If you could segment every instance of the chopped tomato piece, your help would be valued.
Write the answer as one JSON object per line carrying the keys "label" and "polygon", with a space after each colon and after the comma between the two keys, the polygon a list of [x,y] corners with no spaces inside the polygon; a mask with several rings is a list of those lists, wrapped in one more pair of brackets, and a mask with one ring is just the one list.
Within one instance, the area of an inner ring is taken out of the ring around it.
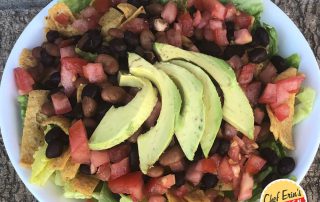
{"label": "chopped tomato piece", "polygon": [[202,19],[202,16],[200,11],[198,10],[197,9],[196,13],[193,14],[194,19],[193,20],[193,26],[196,27],[199,25]]}
{"label": "chopped tomato piece", "polygon": [[224,20],[225,18],[226,13],[226,9],[224,5],[218,1],[216,0],[209,0],[211,1],[206,0],[202,0],[203,2],[202,1],[205,10],[206,10],[210,13],[212,17],[220,20]]}
{"label": "chopped tomato piece", "polygon": [[235,39],[235,42],[236,44],[241,45],[247,44],[251,42],[252,42],[252,36],[250,32],[249,33],[248,29],[241,29],[234,32]]}
{"label": "chopped tomato piece", "polygon": [[281,105],[275,108],[272,108],[272,110],[274,114],[280,122],[281,121],[282,121],[289,117],[290,112],[290,108],[289,108],[288,104],[281,104]]}
{"label": "chopped tomato piece", "polygon": [[252,197],[252,193],[254,184],[254,180],[252,176],[249,173],[245,172],[242,176],[241,180],[239,196],[238,197],[238,201],[244,201],[250,199]]}
{"label": "chopped tomato piece", "polygon": [[223,29],[223,22],[219,20],[210,20],[209,23],[209,28],[212,30],[219,29]]}
{"label": "chopped tomato piece", "polygon": [[77,163],[83,164],[90,163],[90,152],[88,144],[87,135],[85,127],[82,121],[83,120],[77,120],[69,129],[69,137],[71,152],[71,157],[74,162]]}
{"label": "chopped tomato piece", "polygon": [[104,181],[108,181],[110,179],[111,171],[110,164],[108,163],[106,163],[98,167],[96,174],[96,175],[100,180]]}
{"label": "chopped tomato piece", "polygon": [[198,29],[202,29],[202,28],[206,27],[209,22],[209,21],[211,18],[211,16],[209,12],[204,12],[203,14],[202,12],[202,17],[200,22],[197,27]]}
{"label": "chopped tomato piece", "polygon": [[191,37],[193,34],[193,21],[189,13],[190,12],[186,12],[178,16],[178,22],[181,24],[182,28],[182,33],[184,36]]}
{"label": "chopped tomato piece", "polygon": [[121,144],[109,149],[108,150],[110,161],[110,162],[114,163],[118,162],[127,157],[128,157],[129,154],[131,149],[129,144]]}
{"label": "chopped tomato piece", "polygon": [[84,33],[88,31],[90,29],[88,21],[85,19],[78,19],[76,20],[72,23],[72,27],[78,31],[82,33]]}
{"label": "chopped tomato piece", "polygon": [[109,10],[109,9],[111,6],[111,1],[109,0],[94,0],[93,4],[91,5],[100,13],[104,13]]}
{"label": "chopped tomato piece", "polygon": [[236,7],[232,4],[228,4],[224,7],[226,7],[226,13],[225,20],[228,21],[233,21],[236,15],[237,11]]}
{"label": "chopped tomato piece", "polygon": [[217,174],[217,172],[221,158],[219,155],[213,155],[213,156],[207,159],[202,159],[198,161],[196,168],[199,171],[203,173],[208,173]]}
{"label": "chopped tomato piece", "polygon": [[161,195],[167,192],[168,189],[175,184],[175,176],[172,174],[171,174],[158,178],[152,178],[148,183],[146,186],[146,191],[148,194],[149,195]]}
{"label": "chopped tomato piece", "polygon": [[230,158],[231,159],[235,162],[239,162],[241,158],[240,149],[240,147],[237,141],[233,139],[231,142],[230,149],[229,147],[228,155]]}
{"label": "chopped tomato piece", "polygon": [[17,86],[19,94],[22,95],[28,94],[29,92],[33,90],[33,86],[35,83],[35,82],[31,75],[26,69],[18,67],[19,68],[15,68],[14,71],[15,82]]}
{"label": "chopped tomato piece", "polygon": [[96,167],[98,167],[103,164],[108,163],[110,162],[108,150],[103,150],[99,151],[91,151],[91,164],[92,164]]}
{"label": "chopped tomato piece", "polygon": [[202,178],[203,175],[204,174],[196,169],[196,164],[193,164],[195,165],[191,165],[187,170],[186,175],[186,180],[190,182],[194,185],[195,185],[195,186],[199,184]]}
{"label": "chopped tomato piece", "polygon": [[100,63],[90,63],[85,66],[83,66],[83,73],[85,78],[87,78],[90,83],[100,83],[106,80],[106,74],[104,72],[103,65]]}
{"label": "chopped tomato piece", "polygon": [[126,30],[136,33],[140,33],[144,30],[149,29],[149,25],[148,24],[144,19],[140,18],[135,18],[131,20],[125,24],[123,28]]}
{"label": "chopped tomato piece", "polygon": [[275,108],[281,105],[282,104],[287,103],[288,100],[290,96],[290,93],[280,85],[277,85],[277,98],[276,102],[270,103],[271,108]]}
{"label": "chopped tomato piece", "polygon": [[128,157],[124,159],[119,162],[112,164],[111,165],[111,173],[110,180],[113,180],[129,173],[130,171],[129,159]]}
{"label": "chopped tomato piece", "polygon": [[246,172],[247,172],[252,175],[254,175],[258,173],[263,167],[266,163],[266,161],[262,158],[261,157],[254,154],[251,154],[249,158],[246,163]]}
{"label": "chopped tomato piece", "polygon": [[218,176],[219,180],[221,180],[223,182],[227,183],[231,182],[234,176],[233,171],[228,161],[228,158],[226,157],[224,157],[220,163],[218,171]]}
{"label": "chopped tomato piece", "polygon": [[61,58],[70,57],[75,57],[77,56],[75,52],[75,47],[73,46],[69,46],[61,48],[60,49],[60,54]]}
{"label": "chopped tomato piece", "polygon": [[305,78],[305,76],[303,75],[298,75],[300,76],[291,77],[287,79],[280,80],[276,82],[277,86],[280,86],[287,91],[291,93],[295,93],[299,92],[300,87]]}
{"label": "chopped tomato piece", "polygon": [[69,24],[69,20],[70,20],[68,15],[64,14],[65,13],[62,13],[58,14],[56,17],[55,15],[55,19],[54,17],[55,21],[64,26],[67,26]]}
{"label": "chopped tomato piece", "polygon": [[254,17],[246,14],[245,13],[241,13],[241,14],[236,16],[234,20],[235,25],[240,29],[244,29],[242,28],[248,29],[250,28],[254,21]]}
{"label": "chopped tomato piece", "polygon": [[205,27],[207,28],[204,28],[203,33],[204,38],[208,41],[214,41],[214,35],[213,31],[209,28]]}
{"label": "chopped tomato piece", "polygon": [[217,45],[222,46],[226,46],[230,43],[229,42],[227,38],[227,30],[225,29],[217,29],[213,30],[213,35],[214,41]]}
{"label": "chopped tomato piece", "polygon": [[171,24],[172,23],[174,22],[176,18],[178,13],[178,9],[176,3],[172,2],[174,1],[169,1],[165,6],[161,14],[161,17],[166,21]]}
{"label": "chopped tomato piece", "polygon": [[278,85],[274,84],[269,83],[264,90],[262,95],[259,100],[259,103],[268,104],[273,103],[277,101],[277,86]]}
{"label": "chopped tomato piece", "polygon": [[165,197],[160,195],[155,195],[157,196],[151,196],[148,201],[149,202],[166,202],[166,198]]}
{"label": "chopped tomato piece", "polygon": [[133,199],[136,200],[141,201],[143,198],[143,188],[144,184],[142,174],[141,172],[134,172],[120,177],[114,180],[112,180],[108,182],[108,186],[113,193],[122,194],[130,194]]}
{"label": "chopped tomato piece", "polygon": [[72,107],[68,98],[65,94],[61,92],[58,92],[52,95],[51,96],[52,101],[55,112],[55,114],[60,115],[67,113],[71,111],[72,111]]}
{"label": "chopped tomato piece", "polygon": [[239,76],[238,80],[240,84],[247,84],[251,82],[253,78],[255,70],[256,70],[256,65],[254,64],[250,63],[244,66],[243,67]]}
{"label": "chopped tomato piece", "polygon": [[258,100],[261,93],[261,82],[257,81],[250,83],[246,88],[245,93],[250,103],[250,104],[255,105],[258,103]]}
{"label": "chopped tomato piece", "polygon": [[191,187],[187,184],[183,184],[185,185],[180,186],[178,189],[174,190],[174,194],[178,197],[183,198],[187,193],[191,191],[190,188]]}

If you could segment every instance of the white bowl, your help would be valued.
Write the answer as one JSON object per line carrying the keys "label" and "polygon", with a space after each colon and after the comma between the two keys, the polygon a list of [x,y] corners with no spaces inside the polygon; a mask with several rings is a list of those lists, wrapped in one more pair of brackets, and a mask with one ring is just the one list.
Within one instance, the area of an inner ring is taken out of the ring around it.
{"label": "white bowl", "polygon": [[[297,165],[292,174],[296,176],[299,183],[300,183],[310,167],[317,152],[320,140],[320,124],[318,123],[320,111],[320,72],[314,55],[306,40],[294,23],[289,19],[287,15],[269,0],[264,1],[265,10],[262,17],[262,21],[268,23],[276,28],[280,38],[279,42],[280,52],[282,56],[288,56],[294,53],[300,54],[302,59],[300,71],[306,74],[306,78],[305,85],[311,87],[316,90],[317,96],[313,112],[306,120],[296,126],[294,132],[294,136],[296,148],[292,155],[296,160]],[[0,91],[1,104],[0,105],[0,122],[1,130],[5,146],[11,162],[19,176],[30,191],[39,201],[53,202],[60,201],[77,201],[75,200],[67,200],[62,195],[62,190],[50,182],[44,187],[35,186],[29,183],[30,171],[19,166],[19,148],[21,136],[20,110],[17,101],[17,91],[14,80],[13,69],[18,66],[18,58],[23,48],[32,48],[39,45],[43,42],[44,38],[43,30],[44,20],[48,10],[57,1],[55,0],[43,9],[30,23],[25,29],[17,41],[7,61],[2,79]]]}

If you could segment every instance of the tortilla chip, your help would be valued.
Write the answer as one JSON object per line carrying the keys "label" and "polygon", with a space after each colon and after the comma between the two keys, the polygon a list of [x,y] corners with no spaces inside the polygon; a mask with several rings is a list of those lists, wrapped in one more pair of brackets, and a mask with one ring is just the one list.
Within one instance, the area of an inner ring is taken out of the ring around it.
{"label": "tortilla chip", "polygon": [[128,18],[119,26],[121,27],[128,22],[135,18],[140,14],[142,13],[146,13],[144,7],[142,6],[140,7]]}
{"label": "tortilla chip", "polygon": [[55,125],[59,127],[67,134],[69,134],[69,129],[71,125],[70,121],[66,118],[58,116],[53,116],[49,118],[48,118],[45,120],[41,122],[41,126],[45,128],[46,126],[51,125]]}
{"label": "tortilla chip", "polygon": [[80,84],[77,90],[77,97],[76,95],[77,99],[77,103],[80,103],[82,99],[81,97],[82,93],[83,90],[86,85],[87,84]]}
{"label": "tortilla chip", "polygon": [[[290,109],[289,117],[282,121],[279,121],[274,115],[270,107],[268,106],[266,107],[268,115],[270,119],[271,124],[270,126],[270,130],[273,134],[276,140],[279,139],[283,146],[287,148],[292,150],[294,149],[293,136],[292,132],[293,126],[294,109],[295,101],[295,95],[297,94],[290,94],[288,102],[288,105]],[[276,77],[275,81],[277,81],[295,76],[296,76],[298,70],[294,68],[290,68]]]}
{"label": "tortilla chip", "polygon": [[122,11],[126,19],[127,18],[128,18],[133,15],[136,10],[137,12],[137,8],[134,6],[128,3],[121,3],[117,5],[117,8]]}
{"label": "tortilla chip", "polygon": [[188,202],[210,202],[210,200],[205,194],[203,190],[196,190],[192,192],[191,192],[184,196],[184,199]]}
{"label": "tortilla chip", "polygon": [[75,178],[76,175],[80,166],[80,164],[78,163],[74,163],[72,160],[72,158],[69,158],[69,159],[66,164],[66,165],[62,171],[61,172],[61,177],[63,181],[68,181],[74,178]]}
{"label": "tortilla chip", "polygon": [[185,202],[185,200],[177,197],[171,192],[170,191],[166,193],[166,196],[168,200],[168,202]]}
{"label": "tortilla chip", "polygon": [[24,48],[21,53],[19,59],[19,66],[20,66],[27,69],[30,68],[37,66],[37,60],[33,57],[32,52],[31,50]]}
{"label": "tortilla chip", "polygon": [[76,192],[78,192],[87,196],[92,196],[93,193],[100,180],[91,176],[80,174],[78,174],[75,178],[69,181],[68,184],[70,187],[70,189]]}
{"label": "tortilla chip", "polygon": [[71,154],[70,152],[70,148],[68,148],[61,156],[56,158],[52,159],[51,160],[48,164],[52,169],[61,171],[62,170],[64,169],[67,163],[67,162],[70,158]]}
{"label": "tortilla chip", "polygon": [[20,162],[22,166],[27,167],[31,167],[34,160],[33,155],[44,142],[44,133],[36,119],[37,113],[41,110],[41,106],[47,101],[47,96],[49,92],[44,90],[34,90],[29,93],[28,103],[27,106],[26,115],[24,121],[23,133],[22,138],[20,149]]}
{"label": "tortilla chip", "polygon": [[101,32],[104,37],[107,37],[109,29],[114,28],[120,27],[119,26],[124,18],[124,16],[121,12],[116,9],[112,8],[110,8],[109,11],[104,14],[101,18],[99,22],[99,23],[102,27],[102,28]]}

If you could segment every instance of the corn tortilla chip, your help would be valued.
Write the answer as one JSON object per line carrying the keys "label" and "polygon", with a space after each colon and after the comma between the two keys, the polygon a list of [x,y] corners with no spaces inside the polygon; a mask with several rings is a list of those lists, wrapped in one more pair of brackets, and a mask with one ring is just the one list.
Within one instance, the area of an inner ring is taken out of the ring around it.
{"label": "corn tortilla chip", "polygon": [[171,192],[170,191],[166,193],[166,196],[168,200],[168,202],[185,202],[185,200],[177,197]]}
{"label": "corn tortilla chip", "polygon": [[68,181],[74,178],[75,178],[76,175],[80,166],[80,164],[76,163],[73,162],[71,157],[70,159],[69,157],[69,159],[66,164],[66,165],[62,171],[61,172],[61,177],[63,181]]}
{"label": "corn tortilla chip", "polygon": [[136,10],[137,12],[137,8],[134,6],[128,3],[121,3],[117,5],[117,8],[122,11],[126,19],[127,18],[128,18],[133,15]]}
{"label": "corn tortilla chip", "polygon": [[70,150],[70,148],[67,149],[67,150],[63,152],[63,154],[59,157],[52,159],[51,160],[48,164],[53,170],[58,170],[60,171],[64,169],[66,165],[68,160],[69,160],[71,155]]}
{"label": "corn tortilla chip", "polygon": [[34,90],[29,93],[28,103],[27,106],[26,115],[24,121],[24,125],[22,139],[20,149],[20,162],[22,166],[27,167],[31,167],[34,160],[33,155],[38,150],[39,146],[43,145],[44,139],[44,133],[36,119],[37,114],[41,109],[41,107],[47,100],[48,91],[42,90]]}
{"label": "corn tortilla chip", "polygon": [[185,195],[184,198],[187,202],[210,202],[210,199],[205,195],[204,191],[200,190],[197,190],[193,191]]}
{"label": "corn tortilla chip", "polygon": [[113,28],[117,28],[121,23],[124,18],[124,16],[121,12],[116,9],[112,8],[110,8],[109,11],[104,14],[101,18],[99,22],[99,23],[102,27],[101,33],[105,38],[109,35],[108,34],[109,29]]}
{"label": "corn tortilla chip", "polygon": [[[282,121],[279,121],[274,115],[270,107],[268,105],[267,108],[267,112],[270,119],[271,124],[270,126],[270,130],[273,134],[276,140],[279,139],[282,144],[287,148],[293,150],[294,148],[292,129],[293,129],[294,106],[295,102],[295,95],[297,94],[290,94],[288,102],[288,105],[290,109],[289,117]],[[275,81],[277,81],[295,76],[296,76],[298,70],[294,68],[290,68],[276,77]]]}
{"label": "corn tortilla chip", "polygon": [[59,127],[67,134],[69,134],[69,129],[71,125],[70,121],[66,118],[58,116],[52,116],[41,122],[41,126],[45,128],[46,126],[51,125],[55,125]]}
{"label": "corn tortilla chip", "polygon": [[27,69],[30,68],[37,66],[37,60],[33,57],[32,52],[31,50],[24,48],[21,53],[19,59],[19,66],[20,66]]}
{"label": "corn tortilla chip", "polygon": [[77,176],[68,182],[68,186],[71,187],[69,188],[75,192],[78,192],[87,196],[92,196],[93,193],[100,180],[91,176],[84,175],[82,174],[78,174]]}
{"label": "corn tortilla chip", "polygon": [[128,18],[120,25],[120,28],[125,24],[135,18],[140,14],[143,13],[145,13],[144,7],[142,6],[140,7]]}

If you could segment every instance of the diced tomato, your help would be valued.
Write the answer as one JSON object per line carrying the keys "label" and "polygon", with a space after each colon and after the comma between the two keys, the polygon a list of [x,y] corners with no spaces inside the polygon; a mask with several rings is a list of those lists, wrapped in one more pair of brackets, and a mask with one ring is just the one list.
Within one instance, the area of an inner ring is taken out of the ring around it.
{"label": "diced tomato", "polygon": [[244,144],[244,147],[240,149],[243,149],[243,152],[246,154],[250,154],[254,152],[255,152],[256,148],[257,150],[259,146],[258,145],[255,141],[250,139],[246,136],[244,136],[243,135],[242,140]]}
{"label": "diced tomato", "polygon": [[99,151],[91,151],[91,164],[92,164],[96,167],[98,167],[103,164],[108,163],[110,162],[108,150],[103,150]]}
{"label": "diced tomato", "polygon": [[69,46],[61,48],[60,49],[60,54],[61,58],[70,57],[75,57],[77,56],[75,52],[75,47],[73,46]]}
{"label": "diced tomato", "polygon": [[144,19],[140,18],[135,18],[126,23],[123,27],[124,29],[130,31],[134,33],[140,33],[144,30],[145,30],[149,29],[149,25],[148,24]]}
{"label": "diced tomato", "polygon": [[[238,173],[238,176],[233,178],[232,185],[232,187],[235,199],[236,197],[237,199],[240,191],[241,178],[243,177],[239,174],[241,173]],[[239,167],[241,166],[239,165],[238,165]]]}
{"label": "diced tomato", "polygon": [[250,103],[250,104],[255,105],[258,103],[259,97],[261,93],[261,82],[257,81],[250,83],[246,88],[245,93]]}
{"label": "diced tomato", "polygon": [[260,124],[261,124],[265,116],[265,112],[260,108],[258,107],[254,109],[254,119],[255,123]]}
{"label": "diced tomato", "polygon": [[113,193],[122,194],[130,194],[133,199],[140,201],[143,199],[143,188],[144,184],[142,174],[141,172],[133,172],[116,179],[108,182],[108,186]]}
{"label": "diced tomato", "polygon": [[202,17],[200,22],[197,27],[198,29],[202,29],[202,28],[206,27],[209,22],[209,21],[211,18],[211,14],[208,12],[204,12],[203,14],[202,12]]}
{"label": "diced tomato", "polygon": [[300,76],[291,77],[286,79],[280,80],[276,82],[277,86],[280,86],[287,91],[291,93],[295,93],[299,92],[300,87],[305,78],[305,76],[303,75],[298,75]]}
{"label": "diced tomato", "polygon": [[35,83],[35,82],[31,75],[26,69],[18,67],[19,68],[15,68],[14,71],[15,82],[17,86],[19,94],[22,95],[28,94],[29,92],[33,90],[33,86]]}
{"label": "diced tomato", "polygon": [[58,92],[52,95],[51,96],[52,101],[55,112],[55,114],[60,115],[67,113],[71,111],[72,111],[72,107],[68,98],[65,94],[61,92]]}
{"label": "diced tomato", "polygon": [[239,30],[238,30],[234,32],[235,42],[236,44],[241,45],[247,44],[251,42],[252,42],[252,36],[250,32],[249,33],[248,29],[241,29]]}
{"label": "diced tomato", "polygon": [[206,0],[202,0],[203,2],[202,1],[205,10],[209,11],[212,17],[220,20],[224,20],[225,18],[226,13],[226,9],[224,5],[218,1],[216,0],[209,0],[211,1]]}
{"label": "diced tomato", "polygon": [[271,83],[274,78],[275,78],[277,74],[277,70],[271,62],[269,62],[269,64],[263,69],[259,75],[259,79],[264,83]]}
{"label": "diced tomato", "polygon": [[250,63],[244,66],[243,67],[239,76],[238,80],[240,84],[247,84],[251,82],[253,78],[255,70],[256,70],[256,65],[254,64]]}
{"label": "diced tomato", "polygon": [[104,72],[103,65],[100,63],[90,63],[84,66],[83,67],[83,73],[85,78],[87,78],[90,83],[100,83],[106,80],[106,74]]}
{"label": "diced tomato", "polygon": [[72,23],[72,27],[78,31],[82,33],[84,33],[88,31],[90,29],[88,21],[85,19],[78,19],[76,20]]}
{"label": "diced tomato", "polygon": [[184,36],[191,37],[193,34],[193,21],[189,13],[190,12],[186,12],[178,16],[178,22],[181,24],[182,28],[182,33]]}
{"label": "diced tomato", "polygon": [[259,103],[266,104],[268,104],[273,103],[277,101],[277,86],[278,85],[269,83],[264,90],[262,95],[259,99]]}
{"label": "diced tomato", "polygon": [[241,58],[237,55],[232,56],[228,61],[227,61],[231,67],[235,70],[236,70],[240,69],[243,65]]}
{"label": "diced tomato", "polygon": [[169,1],[165,6],[161,14],[161,17],[170,24],[174,22],[176,18],[178,13],[178,9],[176,3],[172,2],[174,1]]}
{"label": "diced tomato", "polygon": [[234,20],[235,26],[240,29],[250,29],[250,28],[254,21],[254,17],[246,14],[245,13],[241,13],[241,14],[236,16]]}
{"label": "diced tomato", "polygon": [[227,38],[227,30],[223,29],[217,29],[213,30],[213,35],[214,41],[217,45],[222,46],[226,46],[230,43],[229,42]]}
{"label": "diced tomato", "polygon": [[282,104],[287,103],[288,100],[290,96],[290,93],[280,85],[277,85],[277,98],[276,102],[270,103],[271,108],[275,108],[281,105]]}
{"label": "diced tomato", "polygon": [[129,144],[121,144],[109,149],[108,150],[110,161],[110,162],[115,163],[120,161],[128,156],[130,152],[131,148]]}
{"label": "diced tomato", "polygon": [[111,173],[110,180],[113,180],[129,173],[130,171],[129,159],[128,157],[124,159],[119,162],[111,164]]}
{"label": "diced tomato", "polygon": [[238,197],[238,201],[244,201],[250,199],[252,197],[252,193],[254,184],[254,180],[252,176],[249,173],[245,172],[242,176],[241,180],[239,196]]}
{"label": "diced tomato", "polygon": [[225,20],[228,21],[233,21],[236,15],[237,11],[236,7],[232,4],[228,4],[224,7],[226,7],[226,13]]}
{"label": "diced tomato", "polygon": [[54,17],[55,21],[64,26],[67,26],[68,25],[70,21],[68,20],[70,20],[68,15],[64,14],[65,13],[62,13],[58,14],[56,17],[55,15],[55,19]]}
{"label": "diced tomato", "polygon": [[148,194],[149,195],[161,195],[167,192],[168,189],[175,184],[175,176],[172,174],[171,174],[158,178],[153,178],[147,183],[146,187],[146,191]]}
{"label": "diced tomato", "polygon": [[223,29],[223,22],[219,20],[210,20],[209,23],[209,28],[212,30],[219,29]]}
{"label": "diced tomato", "polygon": [[180,186],[178,189],[174,190],[174,194],[178,197],[183,198],[189,191],[190,193],[190,186],[187,184],[183,184],[185,185]]}
{"label": "diced tomato", "polygon": [[233,139],[230,146],[228,153],[228,155],[230,158],[231,159],[235,162],[239,162],[241,158],[240,149],[240,147],[238,143]]}
{"label": "diced tomato", "polygon": [[281,105],[275,108],[272,108],[272,110],[274,114],[280,122],[281,121],[282,121],[289,117],[290,112],[290,108],[289,108],[288,104],[281,104]]}
{"label": "diced tomato", "polygon": [[209,41],[214,41],[214,35],[212,30],[206,27],[203,31],[203,35],[206,40]]}
{"label": "diced tomato", "polygon": [[223,182],[227,183],[231,182],[234,176],[233,173],[232,169],[228,161],[228,158],[226,157],[224,157],[220,163],[218,171],[218,179],[222,181]]}
{"label": "diced tomato", "polygon": [[109,9],[111,6],[111,1],[109,0],[94,0],[93,4],[91,5],[100,13],[104,13],[109,10]]}
{"label": "diced tomato", "polygon": [[199,184],[202,178],[203,175],[204,174],[196,169],[196,164],[193,164],[195,165],[191,165],[187,170],[186,175],[186,180],[190,182],[195,186]]}
{"label": "diced tomato", "polygon": [[71,151],[71,157],[73,161],[73,162],[83,164],[90,163],[90,152],[88,144],[87,135],[85,127],[82,121],[83,120],[77,120],[69,129],[69,139]]}
{"label": "diced tomato", "polygon": [[203,11],[205,8],[203,4],[203,0],[194,0],[193,4],[197,10]]}
{"label": "diced tomato", "polygon": [[160,195],[155,195],[157,196],[151,196],[148,201],[149,202],[166,202],[166,198],[165,197]]}
{"label": "diced tomato", "polygon": [[99,166],[97,170],[96,175],[100,180],[104,181],[108,181],[110,179],[111,171],[110,165],[109,163],[105,163],[105,164]]}
{"label": "diced tomato", "polygon": [[266,163],[266,161],[262,158],[261,157],[254,154],[251,154],[249,158],[246,163],[246,172],[247,172],[252,175],[254,175],[260,172],[260,171]]}
{"label": "diced tomato", "polygon": [[198,9],[196,12],[196,13],[193,14],[193,19],[194,17],[193,22],[193,26],[196,27],[200,24],[202,17],[201,13]]}
{"label": "diced tomato", "polygon": [[184,159],[182,159],[169,165],[170,169],[174,172],[177,172],[185,170],[185,165],[186,167]]}
{"label": "diced tomato", "polygon": [[177,47],[181,47],[182,45],[182,39],[181,32],[178,31],[174,29],[169,29],[166,33],[167,39],[169,44]]}
{"label": "diced tomato", "polygon": [[217,174],[217,172],[221,158],[220,156],[216,155],[213,156],[207,159],[202,159],[197,162],[196,170],[197,170],[203,173],[208,173]]}

